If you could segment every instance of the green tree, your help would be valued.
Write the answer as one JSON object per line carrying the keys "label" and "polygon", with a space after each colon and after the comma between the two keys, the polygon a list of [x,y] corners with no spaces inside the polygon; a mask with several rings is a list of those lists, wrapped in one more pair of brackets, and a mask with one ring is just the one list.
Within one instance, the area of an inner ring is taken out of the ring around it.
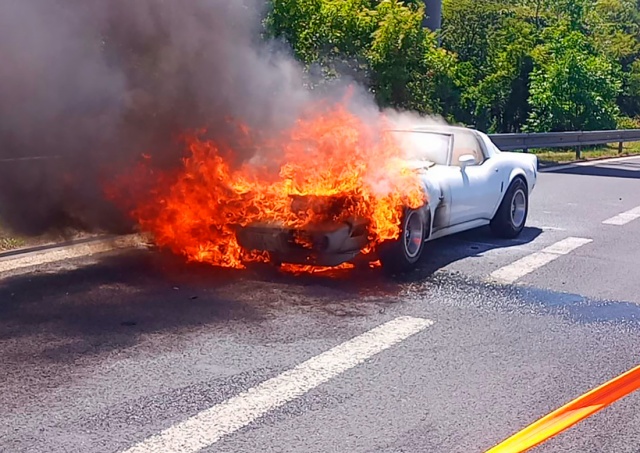
{"label": "green tree", "polygon": [[541,13],[534,4],[520,3],[512,4],[508,1],[445,0],[443,4],[443,46],[455,53],[466,69],[467,76],[461,89],[462,115],[464,121],[473,124],[480,129],[495,132],[515,132],[521,129],[528,115],[528,88],[532,62],[530,54],[536,43],[536,32]]}
{"label": "green tree", "polygon": [[469,63],[474,72],[472,76],[477,78],[483,75],[488,56],[490,44],[495,31],[500,28],[500,21],[503,10],[500,4],[489,0],[443,0],[442,19],[442,46],[456,54],[461,61]]}
{"label": "green tree", "polygon": [[459,98],[455,56],[438,48],[435,36],[421,26],[424,13],[424,3],[416,0],[405,2],[397,0],[273,0],[271,11],[265,23],[270,36],[286,39],[291,45],[297,57],[309,66],[316,65],[322,67],[325,77],[337,77],[348,75],[368,85],[380,105],[416,110],[420,112],[440,112],[448,114],[456,109],[451,103]]}
{"label": "green tree", "polygon": [[320,66],[327,77],[334,77],[341,71],[347,71],[354,75],[367,70],[364,60],[364,50],[371,44],[371,35],[377,26],[371,8],[373,2],[366,0],[273,0],[270,12],[264,23],[270,36],[286,40],[291,46],[296,56],[304,63]]}
{"label": "green tree", "polygon": [[371,36],[372,40],[369,47],[364,51],[373,72],[372,84],[378,101],[383,105],[391,105],[405,107],[409,106],[415,93],[416,79],[423,77],[424,64],[424,57],[426,53],[426,32],[421,26],[423,11],[422,7],[407,7],[395,0],[383,0],[376,7],[373,14],[378,25]]}
{"label": "green tree", "polygon": [[619,110],[616,99],[621,89],[619,70],[614,63],[605,57],[595,54],[586,39],[580,32],[558,29],[548,34],[547,44],[539,47],[534,54],[534,62],[535,68],[531,76],[530,95],[529,101],[531,110],[527,123],[528,129],[535,131],[554,131],[587,130],[615,128]]}
{"label": "green tree", "polygon": [[504,26],[494,32],[489,48],[483,76],[477,83],[467,89],[465,96],[466,105],[471,106],[476,124],[479,128],[493,132],[515,132],[520,131],[528,116],[529,79],[533,66],[531,54],[535,44],[535,33],[534,26],[515,17],[503,17],[501,21]]}
{"label": "green tree", "polygon": [[521,130],[563,130],[613,127],[626,117],[640,115],[640,12],[637,0],[443,0],[443,20],[439,47],[436,35],[422,28],[423,0],[271,0],[272,8],[266,23],[270,35],[284,39],[290,43],[297,57],[309,67],[320,67],[325,78],[349,76],[367,85],[381,106],[441,114],[451,121],[465,123],[490,132],[517,132]]}
{"label": "green tree", "polygon": [[479,128],[495,132],[514,132],[522,129],[535,130],[586,128],[614,126],[621,107],[623,114],[631,116],[640,114],[640,65],[635,63],[640,55],[638,48],[639,10],[635,0],[443,0],[443,46],[456,54],[460,64],[467,65],[469,77],[461,88],[462,117]]}
{"label": "green tree", "polygon": [[637,82],[640,68],[636,62],[640,56],[640,12],[636,0],[596,0],[592,9],[586,17],[587,32],[599,54],[605,55],[619,63],[623,71],[622,82],[622,90],[618,98],[618,103],[623,114],[629,116],[635,116],[640,115],[640,87]]}
{"label": "green tree", "polygon": [[378,25],[372,36],[372,41],[365,54],[372,70],[372,86],[380,105],[398,107],[422,112],[439,113],[450,116],[455,110],[455,105],[459,102],[457,62],[453,54],[437,47],[437,40],[435,35],[422,27],[421,22],[424,14],[422,2],[406,5],[396,0],[382,0],[375,7],[375,17]]}

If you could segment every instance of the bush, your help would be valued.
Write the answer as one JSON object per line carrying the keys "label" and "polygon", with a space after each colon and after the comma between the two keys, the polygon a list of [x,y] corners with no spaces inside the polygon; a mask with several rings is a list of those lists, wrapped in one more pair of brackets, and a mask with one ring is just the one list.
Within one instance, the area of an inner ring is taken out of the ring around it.
{"label": "bush", "polygon": [[452,122],[475,125],[478,129],[495,132],[588,130],[613,128],[627,120],[620,118],[640,115],[640,15],[636,0],[555,0],[528,2],[516,0],[443,0],[443,17],[440,47],[436,35],[422,28],[423,0],[271,0],[272,8],[265,24],[271,36],[285,39],[290,43],[297,57],[309,67],[318,65],[326,78],[349,76],[366,85],[375,96],[380,106],[414,110],[423,113],[440,113]]}
{"label": "bush", "polygon": [[640,118],[638,117],[633,118],[621,116],[617,120],[616,129],[640,129]]}
{"label": "bush", "polygon": [[339,77],[347,75],[366,84],[375,97],[380,106],[414,110],[425,113],[440,112],[451,115],[460,96],[457,90],[457,62],[454,55],[438,48],[436,36],[422,27],[424,4],[420,1],[381,0],[377,1],[357,0],[273,0],[271,11],[265,22],[269,34],[273,37],[286,39],[291,45],[297,57],[308,66],[321,65],[325,77]]}
{"label": "bush", "polygon": [[594,54],[583,36],[578,32],[559,29],[553,31],[548,44],[540,46],[534,54],[534,71],[531,76],[529,103],[531,110],[527,123],[528,129],[536,131],[561,131],[611,129],[615,128],[619,110],[616,100],[621,91],[621,80],[618,68],[607,58]]}

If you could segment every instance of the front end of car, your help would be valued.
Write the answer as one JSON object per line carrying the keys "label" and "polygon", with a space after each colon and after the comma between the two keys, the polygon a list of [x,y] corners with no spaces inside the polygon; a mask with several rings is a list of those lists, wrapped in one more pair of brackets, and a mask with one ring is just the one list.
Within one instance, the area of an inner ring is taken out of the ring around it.
{"label": "front end of car", "polygon": [[319,266],[337,266],[354,258],[367,246],[368,240],[367,222],[362,219],[351,219],[340,223],[328,222],[324,223],[307,225],[303,228],[292,228],[273,223],[256,223],[238,228],[236,235],[239,245],[247,251],[267,252],[273,262]]}
{"label": "front end of car", "polygon": [[336,266],[354,259],[369,243],[369,223],[367,219],[353,217],[344,214],[348,209],[350,201],[346,196],[292,196],[290,208],[299,218],[299,226],[272,220],[263,220],[236,228],[236,239],[244,251],[266,253],[272,262],[329,267]]}

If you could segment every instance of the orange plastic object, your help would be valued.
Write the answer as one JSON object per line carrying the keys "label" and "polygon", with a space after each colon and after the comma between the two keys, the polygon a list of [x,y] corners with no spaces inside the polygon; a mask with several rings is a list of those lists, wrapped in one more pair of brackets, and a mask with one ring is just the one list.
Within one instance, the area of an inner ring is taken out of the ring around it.
{"label": "orange plastic object", "polygon": [[611,404],[621,398],[639,389],[640,385],[640,366],[627,372],[590,391],[544,417],[487,451],[486,453],[517,453],[524,452],[540,444]]}

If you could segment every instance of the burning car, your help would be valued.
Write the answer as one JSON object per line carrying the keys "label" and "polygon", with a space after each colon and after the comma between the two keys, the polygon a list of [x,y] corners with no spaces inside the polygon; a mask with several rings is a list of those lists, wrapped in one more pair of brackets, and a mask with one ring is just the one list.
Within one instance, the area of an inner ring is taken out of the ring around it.
{"label": "burning car", "polygon": [[522,232],[528,212],[528,199],[537,179],[537,160],[535,155],[501,152],[487,135],[471,129],[442,125],[403,128],[406,117],[354,114],[345,101],[334,104],[313,104],[293,124],[268,136],[242,123],[232,122],[229,128],[216,128],[212,133],[186,134],[184,154],[179,166],[169,169],[155,165],[152,156],[143,156],[141,163],[120,175],[109,185],[108,196],[133,218],[141,230],[151,235],[156,246],[186,257],[187,261],[240,269],[253,262],[284,264],[285,271],[304,271],[330,267],[381,264],[389,270],[406,271],[414,267],[422,255],[427,241],[488,224],[501,237],[513,238]]}
{"label": "burning car", "polygon": [[[497,236],[504,238],[516,238],[524,228],[528,213],[529,197],[537,180],[537,159],[535,155],[500,151],[486,134],[472,129],[452,126],[429,126],[387,131],[407,151],[404,165],[418,175],[425,202],[422,206],[404,207],[401,217],[399,237],[383,241],[372,250],[370,246],[369,218],[356,216],[295,226],[272,220],[264,221],[260,219],[236,228],[237,243],[247,252],[267,254],[271,262],[318,266],[333,266],[378,258],[384,267],[397,271],[407,271],[413,268],[422,256],[426,242],[464,231],[488,225]],[[291,212],[337,213],[348,208],[349,197],[331,196],[291,196]],[[338,217],[323,215],[325,219]]]}

